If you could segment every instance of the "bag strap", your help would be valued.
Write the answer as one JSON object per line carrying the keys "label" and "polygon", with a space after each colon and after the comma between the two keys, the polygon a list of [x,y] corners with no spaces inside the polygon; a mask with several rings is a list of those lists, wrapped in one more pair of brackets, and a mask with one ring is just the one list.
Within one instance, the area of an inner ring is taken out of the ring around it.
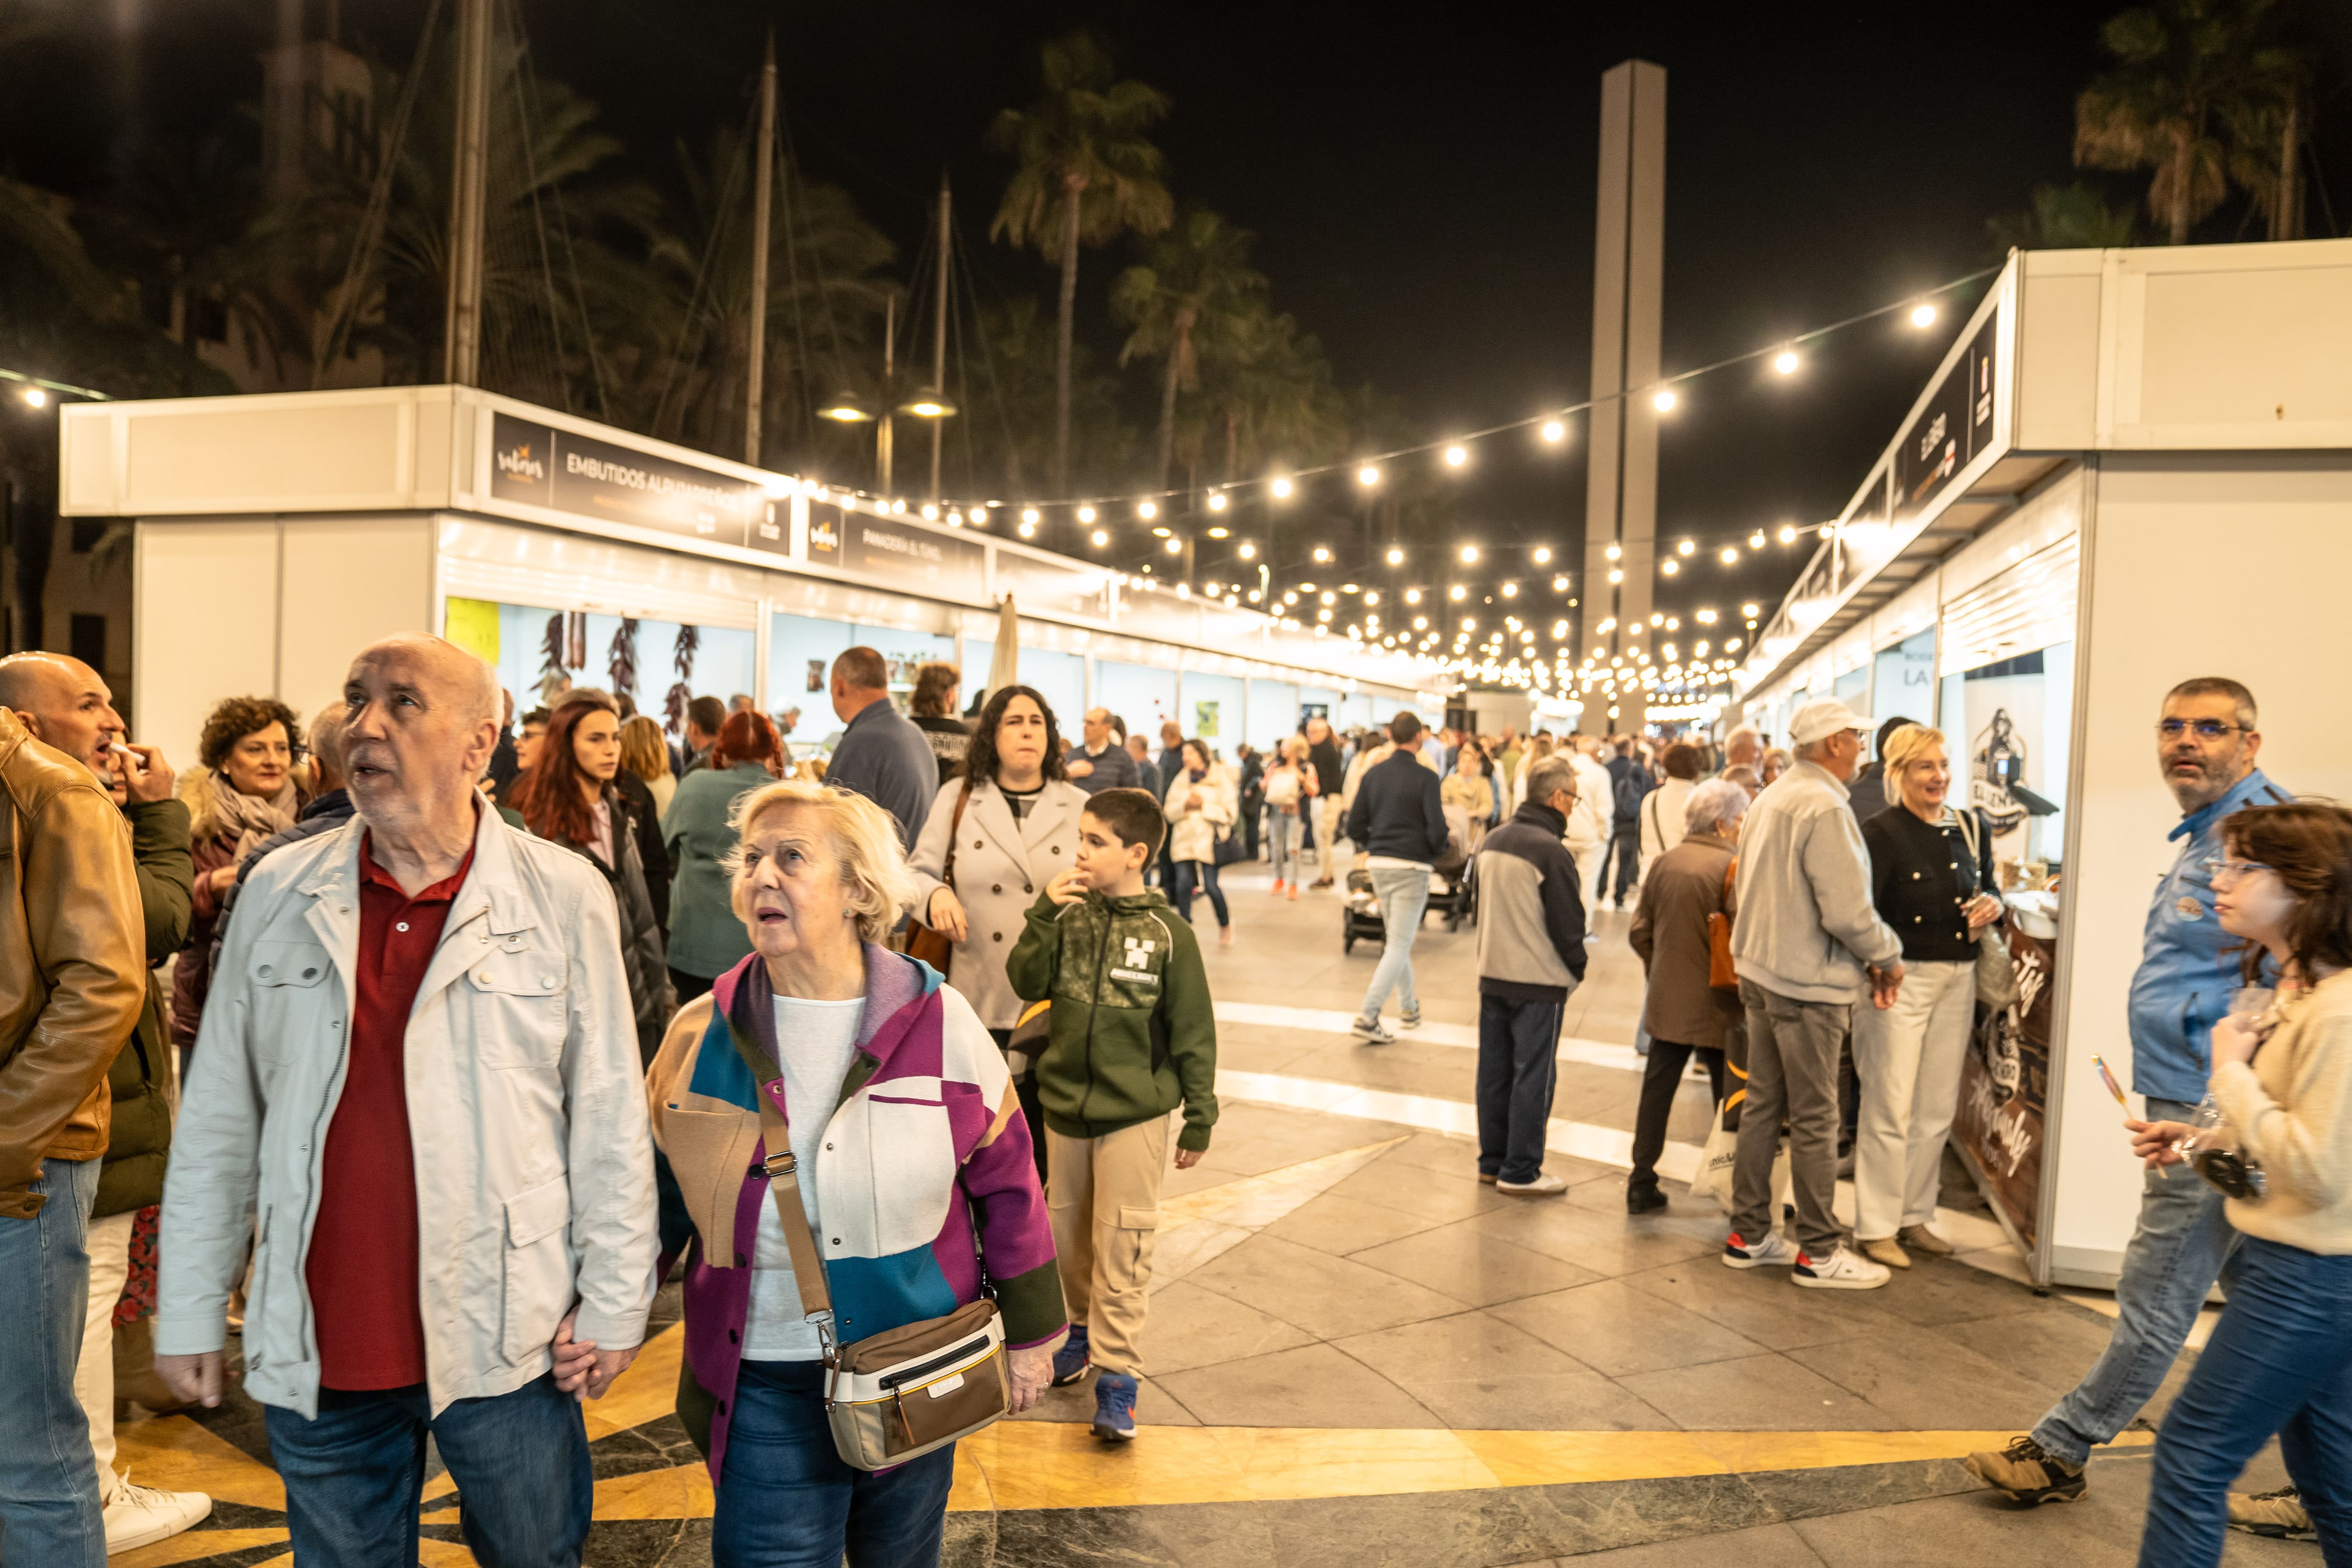
{"label": "bag strap", "polygon": [[810,1227],[797,1177],[797,1161],[791,1148],[788,1122],[776,1103],[774,1089],[782,1085],[782,1071],[768,1054],[750,1041],[729,1021],[728,1033],[742,1060],[752,1071],[766,1157],[759,1168],[766,1176],[792,1263],[805,1320],[817,1329],[828,1364],[833,1361],[835,1345],[832,1301],[821,1256]]}
{"label": "bag strap", "polygon": [[950,841],[944,859],[941,880],[950,890],[954,890],[954,868],[961,819],[971,793],[971,781],[968,774],[964,779],[952,814]]}
{"label": "bag strap", "polygon": [[1986,892],[1982,858],[1976,812],[1972,809],[1956,809],[1955,814],[1970,858],[1969,868],[1971,882],[1979,893]]}

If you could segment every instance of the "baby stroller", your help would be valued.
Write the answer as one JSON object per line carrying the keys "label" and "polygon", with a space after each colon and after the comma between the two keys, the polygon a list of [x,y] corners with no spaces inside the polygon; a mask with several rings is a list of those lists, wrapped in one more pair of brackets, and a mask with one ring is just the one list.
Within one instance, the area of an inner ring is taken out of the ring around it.
{"label": "baby stroller", "polygon": [[[1475,921],[1475,860],[1463,851],[1466,825],[1453,822],[1456,813],[1449,812],[1449,841],[1446,851],[1433,863],[1427,911],[1443,914],[1448,931],[1458,931],[1465,919]],[[1385,941],[1386,930],[1370,870],[1360,867],[1348,872],[1342,915],[1343,952],[1350,952],[1358,940]]]}

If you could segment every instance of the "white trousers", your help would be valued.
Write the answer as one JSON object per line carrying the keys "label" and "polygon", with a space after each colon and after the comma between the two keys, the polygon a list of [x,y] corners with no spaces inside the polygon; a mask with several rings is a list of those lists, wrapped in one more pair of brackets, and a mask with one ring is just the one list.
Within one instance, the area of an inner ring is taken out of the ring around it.
{"label": "white trousers", "polygon": [[1569,847],[1577,868],[1580,894],[1588,919],[1600,908],[1601,899],[1596,887],[1602,861],[1608,851],[1610,840],[1603,838],[1588,845],[1580,846],[1570,843]]}
{"label": "white trousers", "polygon": [[115,1468],[113,1313],[127,1283],[129,1254],[136,1211],[92,1221],[89,1232],[90,1271],[85,1326],[74,1391],[86,1414],[98,1475],[100,1506],[111,1502],[121,1483]]}
{"label": "white trousers", "polygon": [[1855,1237],[1864,1241],[1890,1238],[1902,1227],[1930,1223],[1937,1206],[1942,1152],[1955,1113],[1961,1072],[1974,1021],[1974,962],[1906,963],[1896,1003],[1883,1012],[1865,1001],[1853,1008],[1853,1054],[1861,1090],[1855,1152]]}

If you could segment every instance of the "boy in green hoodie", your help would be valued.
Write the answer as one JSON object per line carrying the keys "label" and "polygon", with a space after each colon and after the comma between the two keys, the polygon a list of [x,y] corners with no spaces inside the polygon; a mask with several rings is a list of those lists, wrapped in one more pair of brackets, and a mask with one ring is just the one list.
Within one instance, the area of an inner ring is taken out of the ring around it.
{"label": "boy in green hoodie", "polygon": [[1216,1115],[1214,1021],[1202,960],[1192,931],[1142,879],[1166,830],[1160,802],[1144,790],[1115,787],[1092,795],[1081,818],[1076,865],[1054,878],[1026,916],[1024,931],[1006,963],[1011,987],[1027,1003],[1051,999],[1048,1043],[1035,1070],[1048,1156],[1048,1206],[1072,1327],[1055,1360],[1055,1384],[1071,1384],[1098,1365],[1094,1436],[1113,1441],[1132,1438],[1140,1347],[1171,1110],[1184,1109],[1175,1167],[1191,1168],[1207,1149]]}

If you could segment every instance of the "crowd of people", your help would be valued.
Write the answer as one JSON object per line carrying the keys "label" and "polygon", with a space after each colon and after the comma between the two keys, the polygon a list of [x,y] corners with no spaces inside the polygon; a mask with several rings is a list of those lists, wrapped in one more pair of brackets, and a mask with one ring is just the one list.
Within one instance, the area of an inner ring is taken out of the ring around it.
{"label": "crowd of people", "polygon": [[[1069,738],[1044,694],[1014,684],[958,718],[959,671],[926,665],[902,714],[873,648],[833,662],[831,755],[796,762],[770,716],[696,697],[677,744],[620,697],[576,688],[520,716],[482,661],[439,638],[406,635],[360,651],[339,700],[306,721],[272,699],[229,698],[206,718],[189,773],[131,741],[96,671],[50,653],[0,659],[0,1300],[20,1330],[0,1366],[0,1553],[76,1568],[189,1528],[210,1500],[134,1484],[114,1468],[117,1394],[152,1409],[219,1405],[233,1371],[263,1408],[299,1562],[414,1561],[427,1435],[462,1492],[462,1532],[482,1563],[576,1561],[592,1500],[582,1401],[600,1397],[635,1358],[658,1283],[683,1272],[685,1361],[677,1409],[716,1486],[715,1561],[936,1561],[956,1436],[923,1436],[888,1383],[869,1453],[835,1367],[940,1325],[979,1325],[989,1354],[937,1378],[967,1426],[1092,1376],[1097,1438],[1133,1439],[1161,1181],[1202,1158],[1217,1123],[1215,1018],[1194,899],[1231,944],[1235,900],[1219,869],[1264,858],[1284,900],[1351,882],[1383,937],[1352,1031],[1370,1048],[1423,1024],[1412,955],[1436,884],[1475,893],[1477,1180],[1528,1200],[1567,1190],[1543,1168],[1563,1020],[1603,910],[1616,909],[1647,977],[1628,1213],[1668,1206],[1657,1169],[1675,1098],[1696,1061],[1731,1148],[1723,1263],[1815,1289],[1871,1289],[1952,1245],[1934,1226],[1945,1151],[1976,1013],[2013,983],[1990,824],[1967,802],[1938,731],[1817,700],[1794,714],[1782,752],[1750,728],[1708,741],[1432,730],[1412,711],[1348,735],[1317,714],[1265,753],[1160,726],[1159,749],[1101,707]],[[2183,813],[2128,1005],[2147,1184],[2107,1352],[2031,1433],[1969,1465],[2021,1503],[2081,1496],[2087,1462],[2153,1395],[2217,1279],[2232,1303],[2160,1431],[2143,1562],[2216,1562],[2230,1521],[2284,1522],[2352,1553],[2351,1329],[2352,813],[2289,796],[2263,774],[2252,694],[2219,677],[2175,687],[2158,716],[2158,764]],[[2275,1433],[2299,1491],[2232,1500],[2227,1487]],[[1854,1183],[1851,1239],[1832,1211],[1840,1174]]]}

